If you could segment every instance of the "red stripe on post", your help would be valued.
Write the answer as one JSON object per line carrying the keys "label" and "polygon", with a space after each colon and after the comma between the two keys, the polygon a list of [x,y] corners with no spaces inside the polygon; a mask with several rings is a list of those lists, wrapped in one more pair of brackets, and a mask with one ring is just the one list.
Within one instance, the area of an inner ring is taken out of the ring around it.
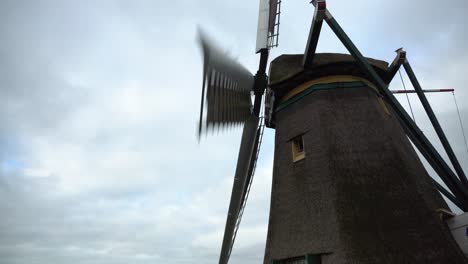
{"label": "red stripe on post", "polygon": [[324,1],[318,1],[318,5],[317,6],[318,10],[322,10],[326,9],[326,2]]}
{"label": "red stripe on post", "polygon": [[[425,90],[421,90],[425,93],[443,92],[454,92],[454,89],[423,89]],[[416,93],[416,91],[414,90],[391,90],[391,92],[396,94],[401,93]]]}

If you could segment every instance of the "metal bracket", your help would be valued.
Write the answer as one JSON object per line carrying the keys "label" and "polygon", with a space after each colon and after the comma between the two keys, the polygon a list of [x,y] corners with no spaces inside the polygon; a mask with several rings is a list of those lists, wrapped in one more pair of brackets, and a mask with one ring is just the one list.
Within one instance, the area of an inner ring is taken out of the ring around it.
{"label": "metal bracket", "polygon": [[398,71],[401,66],[404,62],[406,58],[406,51],[403,50],[403,48],[400,48],[395,51],[397,54],[395,58],[389,67],[387,73],[386,80],[386,84],[389,84],[392,80]]}
{"label": "metal bracket", "polygon": [[456,216],[456,214],[454,214],[454,213],[443,208],[438,208],[440,209],[436,209],[436,213],[438,213],[440,218],[440,219],[444,221],[452,218]]}
{"label": "metal bracket", "polygon": [[274,114],[275,112],[275,95],[273,90],[269,88],[266,89],[265,104],[265,114],[264,112],[265,120],[265,125],[270,128],[274,128],[275,126]]}

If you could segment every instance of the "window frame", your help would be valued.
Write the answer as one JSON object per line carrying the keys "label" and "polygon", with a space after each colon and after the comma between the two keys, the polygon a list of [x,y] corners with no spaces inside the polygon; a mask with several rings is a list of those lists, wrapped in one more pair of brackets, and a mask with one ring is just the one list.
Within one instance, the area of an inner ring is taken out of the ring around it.
{"label": "window frame", "polygon": [[[304,134],[301,134],[291,139],[292,154],[292,158],[294,163],[299,161],[305,159],[306,153],[305,153]],[[302,151],[301,149],[302,146]]]}

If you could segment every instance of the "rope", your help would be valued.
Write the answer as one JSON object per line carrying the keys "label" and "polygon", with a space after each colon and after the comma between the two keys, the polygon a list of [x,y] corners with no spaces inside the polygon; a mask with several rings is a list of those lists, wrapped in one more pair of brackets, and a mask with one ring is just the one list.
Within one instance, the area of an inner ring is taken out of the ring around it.
{"label": "rope", "polygon": [[458,115],[459,121],[463,136],[466,149],[466,150],[468,154],[468,147],[467,140],[465,135],[465,131],[463,125],[460,112],[455,95],[454,96],[454,92],[452,92],[452,93],[454,100]]}
{"label": "rope", "polygon": [[[406,94],[407,102],[408,102],[412,117],[414,122],[416,122],[413,111],[409,98],[408,93],[404,93]],[[405,91],[407,91],[402,75],[400,69],[398,70],[400,77],[401,81]]]}

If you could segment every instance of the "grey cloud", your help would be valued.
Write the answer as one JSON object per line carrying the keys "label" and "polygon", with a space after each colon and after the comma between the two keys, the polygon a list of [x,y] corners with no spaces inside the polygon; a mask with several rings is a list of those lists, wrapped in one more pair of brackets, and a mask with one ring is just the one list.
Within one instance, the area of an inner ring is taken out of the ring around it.
{"label": "grey cloud", "polygon": [[[131,199],[126,195],[112,196],[98,194],[82,196],[60,196],[55,193],[53,179],[46,178],[38,179],[25,178],[18,175],[1,175],[0,180],[0,209],[3,213],[0,225],[0,254],[6,263],[37,263],[45,261],[49,263],[59,263],[73,261],[77,263],[124,263],[129,261],[139,263],[152,263],[159,260],[169,263],[190,263],[195,259],[203,258],[207,254],[215,255],[217,250],[207,249],[207,253],[199,252],[185,243],[186,239],[191,237],[193,232],[199,232],[206,224],[201,221],[210,214],[210,210],[202,209],[203,204],[194,203],[192,209],[187,207],[181,208],[167,205],[157,200],[158,196],[153,193],[140,193]],[[206,202],[207,196],[199,202]],[[197,211],[204,215],[196,215]]]}
{"label": "grey cloud", "polygon": [[[151,1],[89,1],[67,2],[45,1],[2,1],[0,5],[0,32],[3,37],[0,46],[0,143],[2,147],[1,163],[11,159],[19,159],[25,168],[0,173],[0,257],[8,263],[194,263],[217,263],[239,143],[240,129],[203,139],[199,146],[194,135],[201,84],[201,58],[195,42],[196,24],[201,25],[228,50],[252,71],[256,70],[258,58],[254,53],[257,4],[250,1],[208,1],[198,2],[185,0],[162,3]],[[464,1],[456,1],[449,7],[450,15],[439,13],[439,3],[423,1],[361,1],[330,1],[330,7],[338,20],[366,55],[392,60],[394,48],[404,45],[410,53],[415,70],[425,87],[448,86],[456,88],[464,120],[468,117],[464,77],[467,37],[462,28],[466,23]],[[232,258],[232,263],[259,263],[263,257],[265,232],[268,216],[274,131],[267,130],[258,171]],[[284,1],[280,45],[271,55],[303,52],[313,8],[306,2]],[[450,98],[442,95],[430,99],[464,167],[468,167]],[[321,51],[342,51],[341,44],[325,31],[319,47]],[[417,122],[435,143],[436,139],[418,107]],[[50,172],[48,177],[30,177],[22,169],[36,167]]]}

